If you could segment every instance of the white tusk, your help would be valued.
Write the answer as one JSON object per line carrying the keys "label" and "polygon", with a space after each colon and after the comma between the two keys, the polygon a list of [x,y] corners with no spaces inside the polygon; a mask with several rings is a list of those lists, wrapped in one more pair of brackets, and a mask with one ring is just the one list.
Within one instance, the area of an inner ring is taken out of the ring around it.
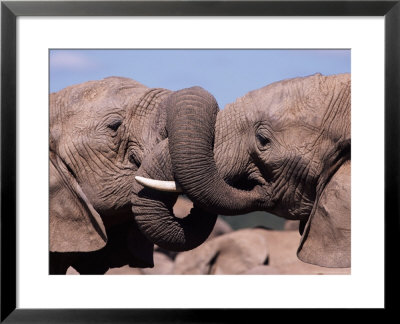
{"label": "white tusk", "polygon": [[142,185],[146,187],[161,191],[172,192],[180,193],[182,190],[178,184],[174,181],[168,181],[156,180],[139,176],[135,176],[136,181],[140,183]]}

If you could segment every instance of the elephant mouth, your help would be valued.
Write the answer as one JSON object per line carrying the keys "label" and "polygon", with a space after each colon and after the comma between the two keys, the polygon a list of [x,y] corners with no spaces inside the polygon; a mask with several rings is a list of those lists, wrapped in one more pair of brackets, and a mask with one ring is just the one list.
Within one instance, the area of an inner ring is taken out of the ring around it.
{"label": "elephant mouth", "polygon": [[315,184],[310,185],[305,188],[302,188],[301,199],[295,199],[296,203],[293,203],[293,194],[288,190],[279,192],[279,195],[274,195],[274,183],[268,182],[268,178],[259,171],[256,171],[250,174],[242,175],[233,179],[224,179],[228,184],[236,189],[251,192],[258,189],[263,193],[261,201],[258,206],[258,210],[264,210],[283,218],[291,220],[297,220],[302,222],[305,226],[311,214],[316,198]]}
{"label": "elephant mouth", "polygon": [[246,178],[242,178],[234,181],[227,181],[228,184],[237,189],[245,191],[252,191],[256,188],[254,187],[261,186],[259,187],[265,186],[265,184],[254,178],[250,178],[244,179]]}

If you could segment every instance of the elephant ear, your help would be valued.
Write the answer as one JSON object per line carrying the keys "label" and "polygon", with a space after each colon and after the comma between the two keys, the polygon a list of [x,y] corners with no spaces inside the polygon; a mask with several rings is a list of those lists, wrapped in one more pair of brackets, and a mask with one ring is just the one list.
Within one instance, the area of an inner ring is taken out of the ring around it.
{"label": "elephant ear", "polygon": [[326,186],[313,211],[303,233],[297,254],[299,259],[305,262],[326,267],[351,267],[351,232],[350,228],[351,220],[351,192],[350,187],[351,183],[350,179],[351,167],[350,161],[348,161],[337,171]]}
{"label": "elephant ear", "polygon": [[50,252],[86,252],[98,250],[104,247],[107,242],[107,237],[105,228],[101,218],[88,199],[82,190],[76,179],[62,160],[56,153],[50,150],[50,181],[49,196],[50,224],[49,229],[50,235]]}

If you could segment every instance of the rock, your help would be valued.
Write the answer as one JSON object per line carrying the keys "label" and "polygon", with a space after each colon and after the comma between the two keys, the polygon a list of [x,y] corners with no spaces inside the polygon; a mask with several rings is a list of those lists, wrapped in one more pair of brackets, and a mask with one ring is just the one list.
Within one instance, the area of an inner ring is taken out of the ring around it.
{"label": "rock", "polygon": [[209,240],[218,236],[229,233],[233,231],[232,227],[224,220],[222,218],[218,217],[215,226],[207,240]]}
{"label": "rock", "polygon": [[236,274],[243,273],[254,267],[265,263],[268,257],[268,250],[267,243],[264,237],[262,229],[243,229],[216,237],[207,241],[195,249],[178,254],[175,261],[174,274]]}
{"label": "rock", "polygon": [[128,266],[129,265],[127,265],[117,268],[112,268],[108,270],[105,274],[106,275],[138,275],[142,274],[141,269],[137,268],[133,268]]}
{"label": "rock", "polygon": [[294,231],[298,231],[299,229],[299,227],[300,221],[294,220],[286,220],[284,224],[284,230]]}
{"label": "rock", "polygon": [[172,259],[168,257],[169,256],[165,254],[160,252],[154,252],[154,267],[152,268],[144,268],[140,271],[144,274],[160,275],[163,274],[171,274],[174,266],[174,263]]}
{"label": "rock", "polygon": [[191,209],[192,207],[193,209],[193,204],[187,197],[180,195],[179,195],[177,200],[173,208],[174,215],[179,218],[183,218],[189,214]]}
{"label": "rock", "polygon": [[80,275],[80,273],[71,266],[67,269],[67,270],[66,274],[69,275]]}
{"label": "rock", "polygon": [[280,270],[277,268],[273,266],[265,265],[259,265],[243,273],[243,274],[248,275],[271,275],[280,274]]}

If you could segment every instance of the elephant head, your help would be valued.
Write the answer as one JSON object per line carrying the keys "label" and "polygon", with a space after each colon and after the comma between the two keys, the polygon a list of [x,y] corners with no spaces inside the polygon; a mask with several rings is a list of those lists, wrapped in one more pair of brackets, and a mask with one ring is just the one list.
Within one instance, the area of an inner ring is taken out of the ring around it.
{"label": "elephant head", "polygon": [[[155,109],[169,91],[162,89],[149,89],[139,83],[129,79],[113,77],[98,81],[93,81],[69,87],[50,95],[50,122],[49,135],[50,159],[50,251],[56,253],[73,253],[90,252],[104,249],[98,255],[113,254],[110,258],[115,258],[115,254],[106,251],[118,249],[119,241],[134,255],[133,266],[152,266],[153,246],[138,229],[131,215],[131,189],[135,174],[145,151],[144,144],[157,137],[147,131],[147,126]],[[114,226],[126,223],[123,233],[115,233]],[[144,137],[142,128],[146,128],[146,133]]]}
{"label": "elephant head", "polygon": [[[162,143],[147,162],[147,169],[155,168],[164,171],[142,175],[162,180],[175,180],[175,183],[159,183],[154,188],[180,187],[196,205],[212,214],[235,215],[257,210],[264,210],[288,219],[300,220],[300,231],[303,235],[298,254],[299,258],[307,262],[330,267],[350,267],[350,208],[341,208],[325,210],[322,201],[328,199],[330,206],[347,204],[350,200],[348,187],[330,186],[332,179],[349,179],[349,168],[342,168],[346,163],[350,164],[350,94],[351,90],[350,75],[323,76],[318,74],[312,76],[282,81],[251,92],[219,112],[214,98],[204,90],[197,88],[185,90],[170,97],[167,103],[167,122],[168,142]],[[170,212],[166,218],[139,210],[138,222],[145,224],[141,228],[155,233],[159,227],[151,222],[149,217],[173,226],[165,226],[164,237],[168,237],[170,229],[184,240],[185,234],[177,229]],[[148,191],[142,195],[147,203],[155,192]],[[327,188],[336,188],[335,193],[327,198]],[[165,201],[164,206],[172,204]]]}
{"label": "elephant head", "polygon": [[[183,219],[170,216],[177,194],[152,195],[146,201],[146,190],[135,181],[134,177],[140,175],[173,178],[170,163],[167,137],[171,130],[173,107],[177,103],[185,102],[184,91],[173,92],[165,89],[152,89],[130,79],[113,77],[102,80],[88,82],[66,88],[50,95],[50,121],[49,138],[50,160],[50,248],[51,256],[58,260],[56,265],[63,263],[62,269],[53,272],[63,272],[67,262],[80,272],[106,271],[108,264],[98,259],[108,259],[113,266],[120,266],[127,263],[116,260],[116,255],[133,254],[134,260],[128,260],[131,266],[147,267],[153,265],[153,242],[167,249],[184,250],[200,245],[208,236],[215,225],[216,215],[204,212],[196,205],[189,216]],[[159,215],[169,215],[171,219],[159,223],[155,220],[146,221],[147,211]],[[73,254],[73,261],[61,261],[65,256]],[[80,262],[82,252],[86,253],[83,259],[90,260],[89,264]],[[91,265],[96,263],[100,265],[93,270]]]}

